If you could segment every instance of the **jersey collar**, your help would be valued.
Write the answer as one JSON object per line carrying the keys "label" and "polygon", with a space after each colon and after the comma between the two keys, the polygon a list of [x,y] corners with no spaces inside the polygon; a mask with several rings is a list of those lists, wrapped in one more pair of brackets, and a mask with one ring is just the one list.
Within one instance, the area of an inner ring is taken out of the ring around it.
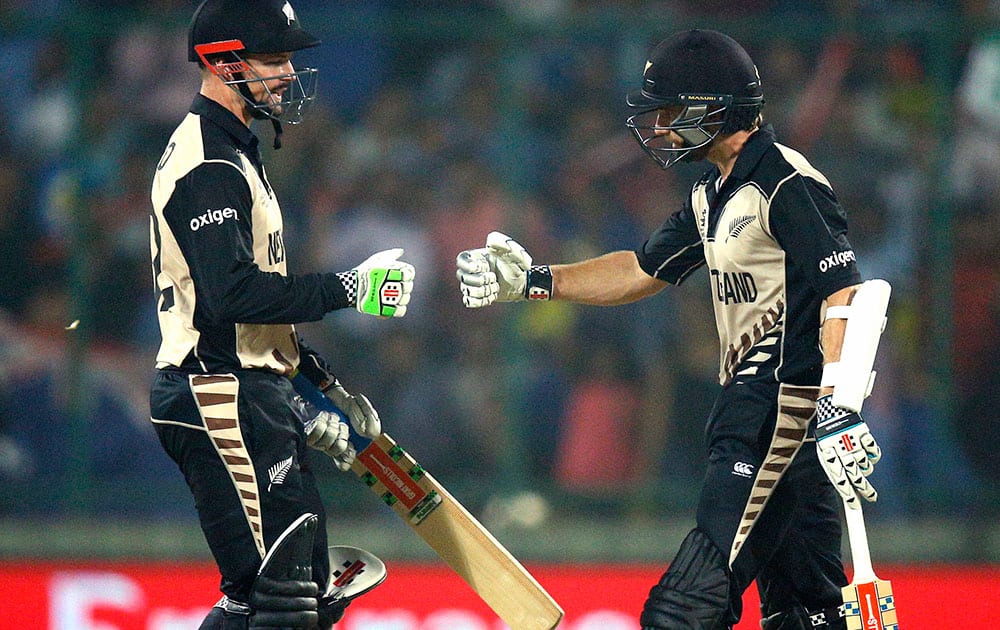
{"label": "jersey collar", "polygon": [[776,141],[773,127],[769,124],[765,124],[757,131],[750,136],[740,152],[729,178],[744,181],[750,179],[750,175],[765,153]]}
{"label": "jersey collar", "polygon": [[201,94],[197,94],[190,108],[190,112],[202,116],[221,128],[236,141],[239,148],[249,152],[255,151],[258,144],[258,139],[247,126],[242,123],[234,114],[215,101],[208,98]]}

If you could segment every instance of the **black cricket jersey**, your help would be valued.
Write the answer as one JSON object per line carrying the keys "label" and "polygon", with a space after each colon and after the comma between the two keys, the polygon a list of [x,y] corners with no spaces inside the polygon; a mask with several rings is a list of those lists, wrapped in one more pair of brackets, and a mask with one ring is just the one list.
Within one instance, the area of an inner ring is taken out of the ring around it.
{"label": "black cricket jersey", "polygon": [[696,182],[682,209],[668,218],[636,252],[641,268],[651,276],[678,285],[696,269],[707,263],[720,345],[720,380],[722,384],[763,380],[801,385],[819,385],[822,361],[819,339],[821,302],[834,292],[862,281],[847,234],[847,218],[828,180],[799,153],[776,142],[773,130],[768,124],[751,135],[736,161],[731,175],[719,184],[720,172],[714,166]]}
{"label": "black cricket jersey", "polygon": [[349,305],[348,293],[335,273],[287,276],[281,210],[261,163],[257,138],[236,116],[212,100],[198,94],[189,112],[174,132],[157,167],[152,186],[151,249],[158,316],[162,341],[157,357],[157,368],[177,367],[192,372],[217,373],[240,369],[261,369],[286,374],[299,363],[299,351],[293,323],[319,320],[329,311]]}

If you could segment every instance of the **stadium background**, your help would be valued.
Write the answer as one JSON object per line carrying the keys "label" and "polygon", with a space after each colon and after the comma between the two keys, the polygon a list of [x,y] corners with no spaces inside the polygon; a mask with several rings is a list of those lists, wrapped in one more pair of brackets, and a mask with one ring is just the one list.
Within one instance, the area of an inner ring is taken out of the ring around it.
{"label": "stadium background", "polygon": [[[981,583],[1000,585],[1000,499],[996,487],[1000,333],[1000,3],[884,0],[535,1],[299,0],[294,8],[325,45],[297,55],[296,63],[320,67],[320,100],[302,126],[286,129],[285,148],[264,155],[283,206],[293,271],[342,270],[387,246],[402,246],[419,271],[411,310],[402,321],[378,321],[340,312],[300,330],[333,360],[344,383],[374,400],[387,428],[519,557],[546,572],[579,570],[583,588],[627,589],[626,611],[642,598],[691,524],[701,464],[700,437],[714,385],[717,345],[703,274],[642,304],[606,309],[554,304],[463,310],[453,275],[453,256],[498,228],[519,238],[539,262],[558,262],[635,245],[678,204],[699,166],[660,171],[639,151],[624,127],[623,93],[634,85],[650,46],[669,32],[690,26],[721,29],[743,42],[761,69],[767,100],[764,112],[783,142],[801,150],[829,177],[851,216],[853,240],[865,276],[889,279],[894,289],[876,389],[865,412],[886,454],[873,476],[881,500],[868,511],[874,558],[915,583],[937,576],[948,602]],[[186,488],[148,425],[147,389],[158,339],[152,304],[148,241],[148,183],[165,140],[198,89],[196,69],[185,61],[186,26],[195,3],[184,0],[3,0],[0,8],[0,365],[0,569],[28,580],[39,598],[0,604],[1,627],[184,628],[183,622],[95,615],[57,625],[53,575],[84,575],[82,591],[108,593],[98,571],[123,569],[127,579],[173,581],[214,580]],[[425,545],[354,479],[315,458],[331,514],[331,539],[363,546],[422,575],[439,566]],[[434,603],[441,591],[413,579]],[[977,611],[1000,608],[980,595]]]}

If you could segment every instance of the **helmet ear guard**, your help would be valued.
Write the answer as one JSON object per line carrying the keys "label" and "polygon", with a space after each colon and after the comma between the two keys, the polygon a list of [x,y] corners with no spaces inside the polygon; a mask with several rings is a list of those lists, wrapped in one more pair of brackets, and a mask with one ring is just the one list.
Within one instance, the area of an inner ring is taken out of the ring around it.
{"label": "helmet ear guard", "polygon": [[697,104],[688,104],[668,127],[684,140],[685,144],[692,148],[704,146],[709,143],[718,133],[718,129],[711,133],[707,127],[714,124],[705,120],[711,115],[715,115],[723,110],[710,110],[707,104],[699,103]]}

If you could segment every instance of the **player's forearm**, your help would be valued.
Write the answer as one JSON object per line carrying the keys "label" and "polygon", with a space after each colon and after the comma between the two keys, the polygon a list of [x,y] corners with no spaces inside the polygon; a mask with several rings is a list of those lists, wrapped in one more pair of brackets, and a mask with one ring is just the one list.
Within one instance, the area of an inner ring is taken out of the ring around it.
{"label": "player's forearm", "polygon": [[576,263],[551,266],[553,278],[553,299],[591,305],[615,305],[633,302],[656,293],[667,284],[651,277],[640,268],[634,251],[617,251]]}
{"label": "player's forearm", "polygon": [[[846,327],[846,320],[837,318],[825,320],[821,328],[821,347],[823,351],[823,364],[838,362],[840,358]],[[826,308],[834,306],[842,306],[849,305],[857,289],[857,284],[840,290],[828,296],[824,303]],[[833,387],[822,387],[821,395],[833,393]]]}
{"label": "player's forearm", "polygon": [[290,276],[250,269],[242,273],[234,273],[229,277],[230,281],[220,293],[220,298],[216,303],[215,316],[221,321],[258,324],[293,324],[320,320],[327,312],[353,306],[346,290],[335,273],[318,273]]}

